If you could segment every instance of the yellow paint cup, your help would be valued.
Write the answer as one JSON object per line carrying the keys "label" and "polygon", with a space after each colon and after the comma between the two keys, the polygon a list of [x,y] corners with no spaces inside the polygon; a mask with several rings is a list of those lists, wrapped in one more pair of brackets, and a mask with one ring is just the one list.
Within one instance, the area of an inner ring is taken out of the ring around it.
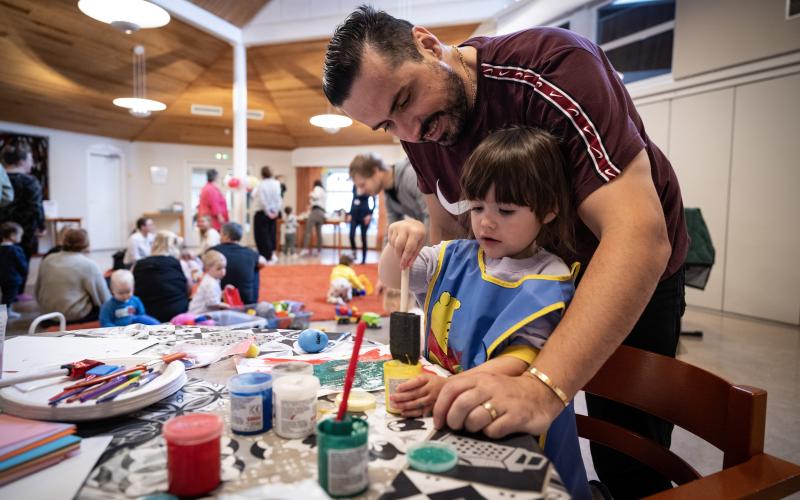
{"label": "yellow paint cup", "polygon": [[397,360],[392,360],[384,363],[384,381],[386,400],[386,410],[391,413],[396,414],[401,413],[401,410],[393,407],[390,400],[390,396],[394,394],[399,385],[422,374],[422,365],[418,362],[415,364],[407,364]]}

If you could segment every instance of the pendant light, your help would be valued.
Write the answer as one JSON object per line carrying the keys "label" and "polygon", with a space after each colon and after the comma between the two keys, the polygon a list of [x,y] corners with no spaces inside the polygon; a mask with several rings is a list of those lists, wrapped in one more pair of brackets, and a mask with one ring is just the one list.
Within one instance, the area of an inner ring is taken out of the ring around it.
{"label": "pendant light", "polygon": [[134,97],[115,98],[112,104],[129,109],[129,113],[135,117],[140,118],[148,117],[154,111],[162,111],[166,109],[166,105],[158,101],[152,100],[146,98],[146,79],[145,48],[141,45],[136,45],[133,50],[133,67]]}
{"label": "pendant light", "polygon": [[131,34],[143,28],[157,28],[168,24],[170,20],[170,15],[165,9],[146,0],[80,0],[77,7],[86,15],[94,19],[111,25],[127,34]]}
{"label": "pendant light", "polygon": [[350,118],[344,115],[333,112],[330,104],[328,104],[327,113],[313,116],[308,121],[313,125],[322,128],[328,133],[333,134],[337,133],[342,128],[351,126],[353,122]]}

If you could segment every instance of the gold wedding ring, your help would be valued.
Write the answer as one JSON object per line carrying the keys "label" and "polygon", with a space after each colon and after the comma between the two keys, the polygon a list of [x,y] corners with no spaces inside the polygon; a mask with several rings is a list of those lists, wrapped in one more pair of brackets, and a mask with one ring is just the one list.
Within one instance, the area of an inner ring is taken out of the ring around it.
{"label": "gold wedding ring", "polygon": [[486,401],[482,406],[490,415],[492,421],[496,420],[498,416],[497,411],[491,403],[492,402]]}

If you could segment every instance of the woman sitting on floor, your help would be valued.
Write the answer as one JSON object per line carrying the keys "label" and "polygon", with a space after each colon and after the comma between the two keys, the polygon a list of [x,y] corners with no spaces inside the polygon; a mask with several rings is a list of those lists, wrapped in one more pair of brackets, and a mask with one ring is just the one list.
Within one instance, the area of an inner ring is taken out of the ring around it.
{"label": "woman sitting on floor", "polygon": [[137,293],[149,315],[162,322],[166,322],[178,314],[184,313],[188,310],[190,287],[180,263],[180,254],[181,238],[169,231],[159,231],[154,240],[151,255],[136,262],[133,272]]}
{"label": "woman sitting on floor", "polygon": [[112,297],[99,266],[87,256],[89,245],[89,239],[87,231],[83,229],[70,229],[64,234],[61,251],[53,254],[41,262],[36,283],[36,297],[42,312],[61,312],[69,323],[77,323],[98,320],[99,308]]}

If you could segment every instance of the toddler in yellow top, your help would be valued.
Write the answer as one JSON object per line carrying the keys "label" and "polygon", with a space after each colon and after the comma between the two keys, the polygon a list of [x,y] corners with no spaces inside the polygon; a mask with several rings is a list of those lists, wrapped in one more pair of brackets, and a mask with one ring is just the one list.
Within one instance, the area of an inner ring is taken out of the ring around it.
{"label": "toddler in yellow top", "polygon": [[327,297],[327,302],[335,304],[342,304],[351,300],[354,293],[359,294],[363,294],[366,289],[365,284],[352,267],[353,261],[352,257],[343,254],[340,258],[340,263],[333,268],[330,275],[330,285]]}

